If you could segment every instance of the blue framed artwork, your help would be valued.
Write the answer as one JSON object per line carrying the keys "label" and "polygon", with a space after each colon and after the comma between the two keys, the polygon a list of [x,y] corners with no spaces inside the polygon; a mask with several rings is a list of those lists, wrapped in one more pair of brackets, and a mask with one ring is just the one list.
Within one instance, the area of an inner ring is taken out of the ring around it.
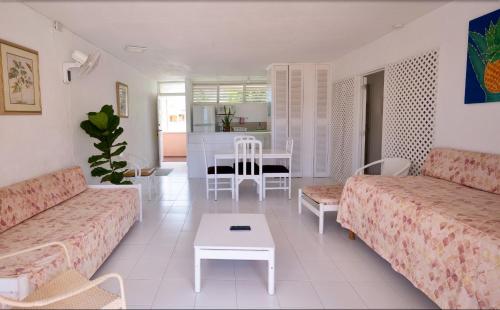
{"label": "blue framed artwork", "polygon": [[500,102],[500,9],[472,20],[469,22],[467,62],[465,90],[465,104],[470,104],[492,102]]}

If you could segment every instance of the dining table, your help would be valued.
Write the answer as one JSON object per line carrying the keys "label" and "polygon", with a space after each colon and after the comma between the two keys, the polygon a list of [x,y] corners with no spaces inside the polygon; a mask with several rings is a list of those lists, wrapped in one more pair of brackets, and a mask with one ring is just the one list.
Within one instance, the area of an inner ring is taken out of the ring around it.
{"label": "dining table", "polygon": [[[283,159],[288,161],[289,167],[291,167],[292,154],[284,149],[269,149],[262,149],[262,160],[277,159]],[[214,161],[215,165],[214,169],[215,195],[217,195],[217,171],[218,161],[223,160],[235,160],[235,152],[226,152],[224,153],[218,153],[214,154]]]}

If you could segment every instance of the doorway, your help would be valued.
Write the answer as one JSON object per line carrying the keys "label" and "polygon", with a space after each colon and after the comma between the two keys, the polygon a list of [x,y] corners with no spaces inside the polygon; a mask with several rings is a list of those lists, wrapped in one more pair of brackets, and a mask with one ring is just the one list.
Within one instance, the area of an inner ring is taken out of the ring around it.
{"label": "doorway", "polygon": [[186,112],[186,105],[185,82],[163,82],[159,84],[158,107],[158,121],[159,157],[161,162],[161,166],[164,167],[171,165],[176,166],[181,165],[186,163],[187,149]]}
{"label": "doorway", "polygon": [[[365,134],[364,145],[364,165],[381,159],[382,155],[382,139],[383,117],[384,87],[384,71],[382,70],[368,75],[364,77],[365,95],[365,126],[364,130]],[[367,174],[380,174],[380,165],[376,165],[368,168],[365,172]]]}

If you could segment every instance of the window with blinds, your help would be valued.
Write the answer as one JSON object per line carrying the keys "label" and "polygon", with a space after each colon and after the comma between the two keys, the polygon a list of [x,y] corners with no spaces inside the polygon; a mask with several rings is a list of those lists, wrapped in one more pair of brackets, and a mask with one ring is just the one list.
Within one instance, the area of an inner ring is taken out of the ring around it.
{"label": "window with blinds", "polygon": [[243,103],[244,91],[244,86],[242,85],[219,85],[219,99],[218,103],[225,104]]}
{"label": "window with blinds", "polygon": [[217,103],[218,101],[218,85],[208,85],[198,84],[192,86],[192,92],[193,102],[196,103]]}
{"label": "window with blinds", "polygon": [[221,104],[257,103],[267,103],[267,84],[250,84],[240,83],[225,84],[193,83],[192,90],[193,103],[206,104],[206,103]]}

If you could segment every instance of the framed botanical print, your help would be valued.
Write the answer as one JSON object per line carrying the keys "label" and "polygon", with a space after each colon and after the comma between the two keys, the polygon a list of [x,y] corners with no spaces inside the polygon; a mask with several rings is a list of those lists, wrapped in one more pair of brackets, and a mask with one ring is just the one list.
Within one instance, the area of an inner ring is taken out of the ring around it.
{"label": "framed botanical print", "polygon": [[22,46],[6,41],[0,40],[0,114],[41,114],[42,109],[41,105],[38,52]]}
{"label": "framed botanical print", "polygon": [[116,82],[116,87],[117,109],[117,114],[119,117],[123,117],[127,118],[129,115],[129,99],[128,86],[125,84],[120,82]]}

